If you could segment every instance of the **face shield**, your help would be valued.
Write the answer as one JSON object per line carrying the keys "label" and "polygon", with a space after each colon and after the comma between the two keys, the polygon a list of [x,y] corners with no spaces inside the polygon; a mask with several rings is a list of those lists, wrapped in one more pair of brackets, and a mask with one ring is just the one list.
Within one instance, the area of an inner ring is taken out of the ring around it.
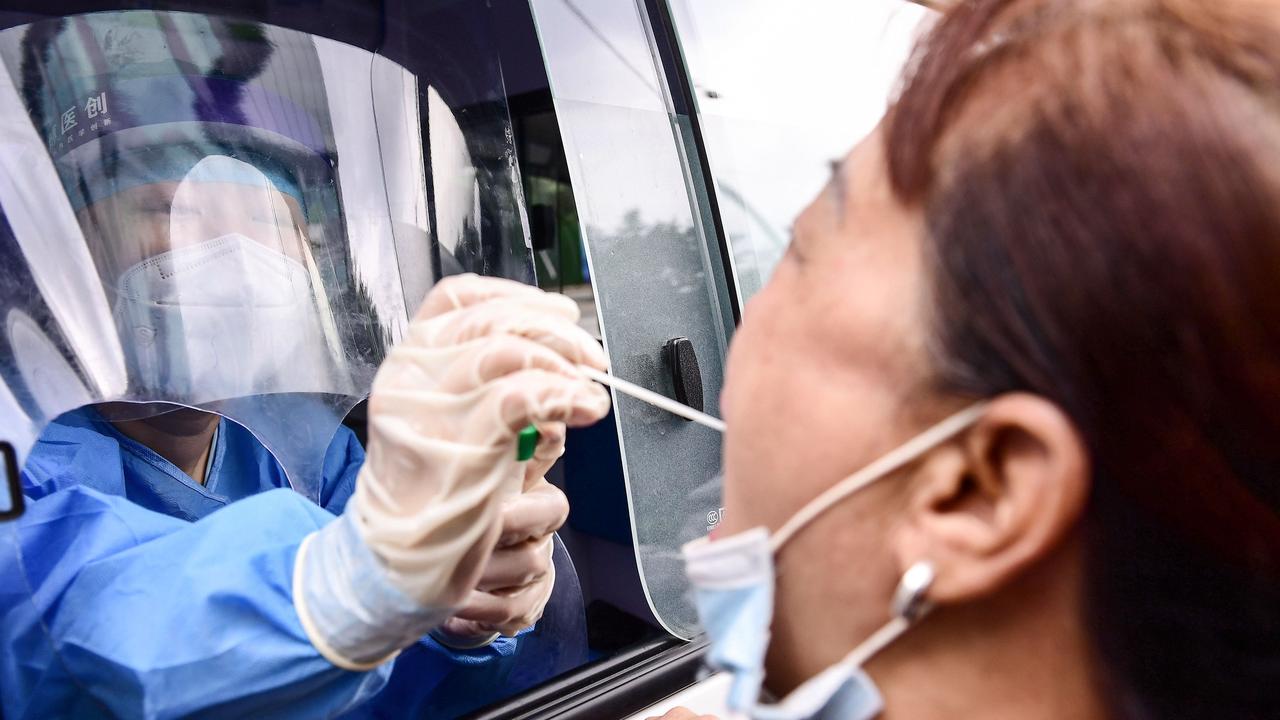
{"label": "face shield", "polygon": [[[93,403],[109,420],[134,420],[188,407],[215,412],[242,424],[272,452],[297,490],[317,500],[324,452],[346,412],[367,395],[379,363],[405,330],[411,313],[441,273],[469,268],[452,255],[485,246],[479,214],[486,192],[511,193],[479,182],[464,132],[439,93],[400,65],[364,50],[313,35],[251,22],[180,12],[122,11],[47,20],[0,32],[0,261],[7,271],[0,283],[0,414],[5,436],[21,459],[47,423],[65,411]],[[429,205],[427,179],[434,174],[436,190]]]}
{"label": "face shield", "polygon": [[338,316],[307,242],[297,202],[253,165],[221,154],[201,158],[180,182],[144,185],[111,197],[107,213],[127,217],[125,236],[110,245],[120,253],[98,267],[106,270],[105,286],[114,287],[113,321],[124,339],[122,349],[140,399],[176,401],[195,406],[265,393],[303,392],[353,396],[361,372],[360,359],[345,351],[336,323]]}

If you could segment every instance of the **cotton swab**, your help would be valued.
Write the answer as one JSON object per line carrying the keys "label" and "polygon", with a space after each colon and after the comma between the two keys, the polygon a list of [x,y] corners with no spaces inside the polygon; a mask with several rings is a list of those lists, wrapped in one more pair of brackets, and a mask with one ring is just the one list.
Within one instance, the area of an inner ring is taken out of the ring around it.
{"label": "cotton swab", "polygon": [[662,395],[630,382],[587,366],[579,365],[579,370],[588,378],[612,388],[620,392],[721,433],[726,432],[726,425],[724,421],[694,409]]}

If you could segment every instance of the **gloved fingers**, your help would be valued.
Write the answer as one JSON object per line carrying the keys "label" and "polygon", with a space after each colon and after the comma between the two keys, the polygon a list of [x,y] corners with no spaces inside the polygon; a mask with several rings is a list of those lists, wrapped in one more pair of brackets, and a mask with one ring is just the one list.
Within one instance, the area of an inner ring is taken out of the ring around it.
{"label": "gloved fingers", "polygon": [[485,592],[512,591],[538,582],[550,572],[552,564],[551,558],[553,545],[550,534],[544,538],[530,540],[511,546],[494,550],[475,589]]}
{"label": "gloved fingers", "polygon": [[[483,646],[495,639],[496,630],[486,624],[459,618],[455,616],[445,621],[440,627],[441,633],[432,634],[440,641],[448,646],[453,647],[455,641],[458,647],[470,648]],[[442,634],[449,639],[445,642],[440,636]]]}
{"label": "gloved fingers", "polygon": [[513,629],[517,631],[534,623],[540,615],[540,609],[535,613],[534,603],[522,601],[525,595],[535,596],[539,588],[533,587],[526,587],[508,595],[499,595],[491,592],[473,591],[463,606],[453,617],[459,620],[470,621],[491,632],[511,634],[507,631],[526,617],[531,617],[532,621]]}
{"label": "gloved fingers", "polygon": [[403,377],[385,364],[369,398],[370,428],[370,450],[377,446],[401,448],[396,460],[405,469],[392,472],[407,479],[423,470],[423,462],[416,459],[421,450],[409,450],[429,439],[481,448],[511,447],[511,468],[518,489],[526,485],[526,469],[515,463],[515,435],[526,427],[559,423],[581,426],[596,422],[608,413],[610,397],[604,388],[582,376],[555,354],[519,338],[494,339],[496,345],[524,344],[517,353],[518,361],[501,352],[491,355],[496,361],[483,361],[485,375],[508,369],[501,364],[530,364],[534,367],[509,373],[464,393],[461,388],[478,380],[475,368],[461,367],[452,372],[447,386],[421,389],[402,383]]}
{"label": "gloved fingers", "polygon": [[475,622],[481,626],[509,637],[534,624],[540,618],[554,586],[554,569],[545,576],[534,583],[516,589],[487,592],[473,592],[463,607],[454,617]]}
{"label": "gloved fingers", "polygon": [[512,435],[528,425],[562,421],[571,427],[582,427],[598,421],[607,415],[610,403],[609,394],[603,387],[583,377],[571,378],[537,369],[530,369],[510,374],[490,384],[490,396],[498,402],[498,412],[502,422]]}
{"label": "gloved fingers", "polygon": [[467,273],[443,278],[434,285],[415,315],[415,321],[429,319],[456,310],[489,301],[496,298],[533,296],[543,292],[539,288],[515,281],[500,278],[484,277],[471,273]]}
{"label": "gloved fingers", "polygon": [[563,455],[567,433],[567,426],[562,422],[544,422],[537,425],[539,433],[539,440],[536,446],[534,457],[538,459],[552,463]]}
{"label": "gloved fingers", "polygon": [[542,542],[563,525],[569,512],[569,503],[563,492],[543,479],[529,489],[506,500],[502,509],[501,534],[497,545],[498,549],[516,546],[531,540]]}
{"label": "gloved fingers", "polygon": [[461,396],[493,380],[517,370],[536,368],[576,378],[582,377],[574,365],[552,350],[531,340],[515,336],[505,335],[476,340],[466,345],[446,349],[414,347],[404,343],[395,347],[376,375],[372,388],[370,413],[374,412],[373,403],[383,404],[388,396],[404,393],[416,394],[424,391]]}
{"label": "gloved fingers", "polygon": [[466,344],[474,340],[500,335],[515,335],[529,338],[554,350],[571,362],[587,364],[602,370],[606,365],[603,349],[595,338],[576,324],[579,313],[576,305],[567,297],[543,293],[526,299],[514,300],[495,300],[411,326],[410,336],[414,344],[435,348],[442,348]]}
{"label": "gloved fingers", "polygon": [[[417,317],[410,324],[410,337],[415,341],[430,346],[454,344],[478,336],[492,333],[491,327],[517,315],[534,315],[575,324],[579,321],[581,313],[576,303],[566,296],[545,292],[522,285],[529,291],[518,295],[495,296],[485,300],[427,317]],[[486,324],[477,326],[480,317],[488,318]]]}
{"label": "gloved fingers", "polygon": [[537,369],[575,379],[583,377],[573,364],[557,352],[532,340],[516,336],[505,335],[488,338],[471,344],[452,364],[439,381],[438,392],[460,395],[522,370]]}
{"label": "gloved fingers", "polygon": [[560,457],[564,454],[567,431],[567,427],[564,423],[553,422],[536,424],[539,436],[532,459],[526,462],[523,489],[527,490],[539,486],[544,480],[546,474]]}

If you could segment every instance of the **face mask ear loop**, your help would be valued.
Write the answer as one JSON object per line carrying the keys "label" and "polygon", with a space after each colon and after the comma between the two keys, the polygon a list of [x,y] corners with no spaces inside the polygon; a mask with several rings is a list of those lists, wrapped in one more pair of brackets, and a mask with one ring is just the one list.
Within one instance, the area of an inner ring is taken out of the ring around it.
{"label": "face mask ear loop", "polygon": [[895,592],[892,604],[894,617],[847,655],[843,663],[860,668],[875,655],[898,638],[927,614],[933,606],[926,600],[926,595],[935,578],[934,566],[927,561],[921,561],[912,565],[903,575]]}
{"label": "face mask ear loop", "polygon": [[947,418],[828,489],[805,505],[771,536],[771,548],[775,554],[803,527],[842,500],[909,463],[966,429],[980,418],[989,404],[983,400]]}

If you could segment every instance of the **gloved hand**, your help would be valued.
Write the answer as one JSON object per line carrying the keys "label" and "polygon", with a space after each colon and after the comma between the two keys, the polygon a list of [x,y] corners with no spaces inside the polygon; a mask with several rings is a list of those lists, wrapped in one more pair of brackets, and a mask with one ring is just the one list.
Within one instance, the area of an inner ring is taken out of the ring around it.
{"label": "gloved hand", "polygon": [[502,504],[521,493],[524,468],[516,459],[516,433],[531,423],[547,428],[555,422],[575,426],[593,423],[608,413],[608,393],[576,372],[576,364],[604,369],[605,357],[597,342],[577,326],[578,310],[572,300],[513,282],[467,275],[443,280],[430,293],[401,342],[389,354],[376,376],[369,403],[369,447],[354,494],[342,518],[307,538],[296,561],[293,596],[303,625],[316,648],[335,664],[351,669],[370,669],[453,614],[478,582],[500,534]]}
{"label": "gloved hand", "polygon": [[539,426],[540,438],[533,458],[526,463],[523,492],[507,500],[502,511],[502,532],[496,547],[476,587],[470,594],[463,608],[432,633],[436,640],[452,648],[467,649],[485,646],[501,636],[511,637],[534,624],[541,616],[554,588],[555,580],[553,535],[565,522],[569,509],[568,501],[561,490],[545,480],[545,474],[563,453],[566,427],[562,422]]}

